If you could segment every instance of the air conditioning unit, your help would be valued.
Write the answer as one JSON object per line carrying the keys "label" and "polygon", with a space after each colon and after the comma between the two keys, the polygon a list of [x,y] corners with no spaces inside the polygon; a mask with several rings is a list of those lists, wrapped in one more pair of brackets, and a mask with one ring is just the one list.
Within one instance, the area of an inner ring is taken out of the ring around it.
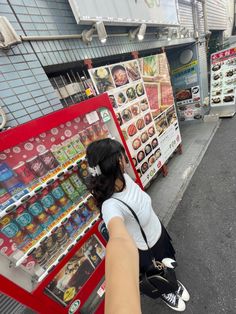
{"label": "air conditioning unit", "polygon": [[0,48],[4,49],[8,49],[13,45],[20,43],[21,43],[21,39],[19,35],[17,35],[17,34],[12,26],[6,17],[2,16],[0,16]]}

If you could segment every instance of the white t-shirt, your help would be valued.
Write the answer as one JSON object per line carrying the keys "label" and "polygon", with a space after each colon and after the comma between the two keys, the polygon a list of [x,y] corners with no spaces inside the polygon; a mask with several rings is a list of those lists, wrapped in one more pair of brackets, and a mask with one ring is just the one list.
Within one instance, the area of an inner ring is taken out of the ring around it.
{"label": "white t-shirt", "polygon": [[[154,246],[161,234],[161,224],[152,207],[151,200],[150,196],[146,193],[126,174],[124,174],[126,185],[125,189],[121,192],[113,194],[113,198],[114,197],[121,200],[130,206],[136,214],[144,231],[148,241],[150,247]],[[117,200],[111,198],[102,203],[102,215],[104,221],[107,227],[109,222],[113,217],[120,217],[123,219],[127,229],[129,233],[134,240],[138,248],[142,250],[147,250],[147,246],[142,236],[139,225],[128,208],[124,204]]]}

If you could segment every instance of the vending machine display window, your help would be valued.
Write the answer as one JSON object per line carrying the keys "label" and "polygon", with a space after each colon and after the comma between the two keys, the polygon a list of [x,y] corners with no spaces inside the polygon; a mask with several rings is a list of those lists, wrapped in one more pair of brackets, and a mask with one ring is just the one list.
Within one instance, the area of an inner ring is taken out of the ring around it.
{"label": "vending machine display window", "polygon": [[87,189],[86,182],[89,172],[86,156],[86,148],[91,142],[109,137],[114,138],[121,142],[125,148],[130,163],[129,174],[141,185],[138,175],[133,165],[131,157],[108,96],[104,94],[8,130],[1,133],[0,152],[0,242],[1,292],[13,298],[40,313],[86,313],[103,313],[103,304],[105,288],[104,283],[104,264],[105,248],[108,235],[93,197]]}

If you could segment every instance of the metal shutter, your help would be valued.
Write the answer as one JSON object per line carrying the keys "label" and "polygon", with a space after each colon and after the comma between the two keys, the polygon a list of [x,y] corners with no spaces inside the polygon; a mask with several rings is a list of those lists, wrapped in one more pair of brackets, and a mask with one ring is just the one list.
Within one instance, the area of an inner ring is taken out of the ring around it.
{"label": "metal shutter", "polygon": [[207,14],[208,26],[209,30],[225,30],[227,26],[227,19],[226,4],[226,0],[207,0],[206,2]]}

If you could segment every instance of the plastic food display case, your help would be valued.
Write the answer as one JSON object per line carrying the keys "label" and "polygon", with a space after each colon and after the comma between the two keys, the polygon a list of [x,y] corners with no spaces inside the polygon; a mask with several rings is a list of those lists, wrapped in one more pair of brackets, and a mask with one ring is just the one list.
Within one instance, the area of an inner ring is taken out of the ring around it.
{"label": "plastic food display case", "polygon": [[95,201],[86,188],[85,180],[88,175],[88,167],[85,156],[85,151],[90,142],[107,137],[113,137],[120,141],[124,146],[131,165],[129,169],[130,175],[141,185],[139,177],[134,166],[108,96],[104,94],[8,130],[1,133],[0,148],[0,246],[1,292],[15,299],[39,313],[103,313],[105,288],[104,269],[105,248],[107,239],[107,233],[98,211]]}

